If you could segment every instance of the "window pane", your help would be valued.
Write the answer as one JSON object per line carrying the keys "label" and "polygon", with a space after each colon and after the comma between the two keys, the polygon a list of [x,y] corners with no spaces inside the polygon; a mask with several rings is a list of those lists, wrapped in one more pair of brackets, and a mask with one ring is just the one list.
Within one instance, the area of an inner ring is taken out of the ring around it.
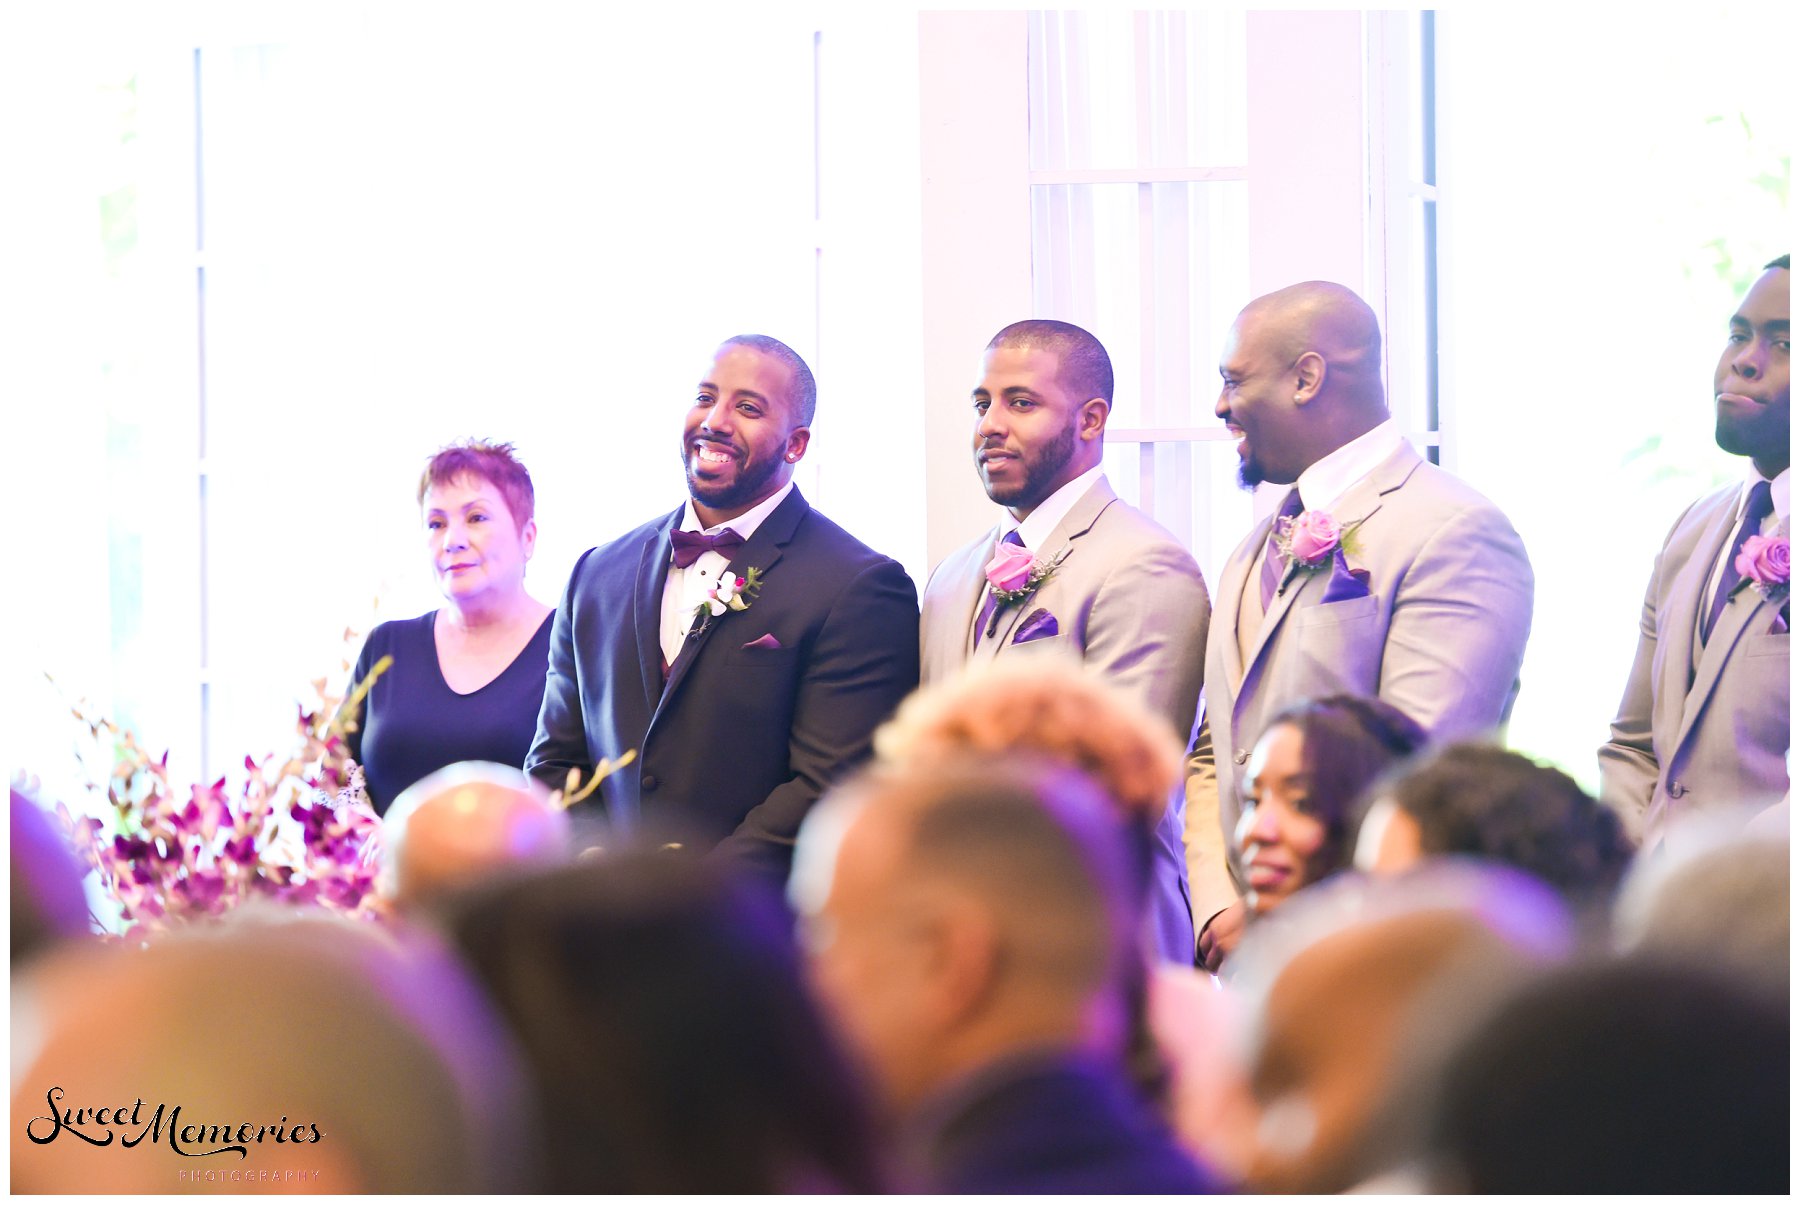
{"label": "window pane", "polygon": [[1246,158],[1245,21],[1243,12],[1033,12],[1028,20],[1032,170],[1200,167],[1243,164]]}
{"label": "window pane", "polygon": [[1115,371],[1114,426],[1211,426],[1219,345],[1248,292],[1247,184],[1238,180],[1193,184],[1047,185],[1032,188],[1034,312],[1072,322],[1096,333],[1111,354]]}

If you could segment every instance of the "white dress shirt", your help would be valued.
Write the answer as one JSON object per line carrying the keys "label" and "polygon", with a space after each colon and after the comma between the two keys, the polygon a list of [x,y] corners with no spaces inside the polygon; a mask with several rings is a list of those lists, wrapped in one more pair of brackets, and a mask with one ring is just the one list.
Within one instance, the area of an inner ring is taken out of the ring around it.
{"label": "white dress shirt", "polygon": [[1365,477],[1390,456],[1405,442],[1395,420],[1390,417],[1368,431],[1320,458],[1300,474],[1297,483],[1304,510],[1330,510],[1350,488]]}
{"label": "white dress shirt", "polygon": [[[697,609],[729,565],[729,559],[717,551],[707,550],[685,569],[669,564],[662,599],[660,641],[665,663],[672,666],[686,640]],[[715,535],[728,528],[748,540],[767,517],[783,502],[794,487],[791,480],[772,496],[743,514],[711,527],[702,527],[691,499],[687,503],[679,530]]]}
{"label": "white dress shirt", "polygon": [[1046,542],[1071,509],[1103,476],[1103,467],[1097,465],[1064,485],[1047,498],[1021,522],[1014,522],[1009,511],[1005,513],[999,538],[1003,540],[1008,531],[1017,530],[1024,547],[1035,554]]}

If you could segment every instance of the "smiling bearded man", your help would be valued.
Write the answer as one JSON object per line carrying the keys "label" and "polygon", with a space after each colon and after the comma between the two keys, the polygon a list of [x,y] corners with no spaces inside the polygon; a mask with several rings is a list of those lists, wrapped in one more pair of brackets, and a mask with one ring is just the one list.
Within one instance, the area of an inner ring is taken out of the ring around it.
{"label": "smiling bearded man", "polygon": [[1730,320],[1728,340],[1715,374],[1716,439],[1722,450],[1750,458],[1747,479],[1699,499],[1677,521],[1655,563],[1642,613],[1638,651],[1609,741],[1599,750],[1603,797],[1649,845],[1658,840],[1672,816],[1691,809],[1737,806],[1785,810],[1789,786],[1789,597],[1788,593],[1790,272],[1786,255],[1768,264]]}
{"label": "smiling bearded man", "polygon": [[741,335],[722,343],[704,373],[684,422],[681,451],[690,498],[681,508],[589,552],[578,561],[555,617],[545,698],[526,770],[558,788],[572,767],[587,776],[598,762],[637,751],[637,763],[607,779],[581,810],[600,811],[618,833],[643,829],[655,839],[716,851],[784,880],[800,819],[828,784],[870,754],[872,732],[918,683],[917,592],[900,564],[871,550],[808,505],[792,483],[793,470],[808,448],[817,392],[811,370],[787,345],[763,335]]}
{"label": "smiling bearded man", "polygon": [[[1068,323],[1028,319],[996,333],[984,352],[972,398],[972,447],[977,471],[990,500],[1006,508],[997,525],[944,559],[928,580],[921,622],[922,671],[927,684],[953,676],[966,664],[1030,657],[1065,659],[1086,666],[1167,720],[1183,739],[1194,732],[1210,605],[1206,587],[1192,555],[1173,535],[1116,495],[1101,470],[1105,426],[1112,402],[1113,374],[1107,351],[1091,333]],[[1192,958],[1193,922],[1182,842],[1182,797],[1177,793],[1157,830],[1157,887],[1152,913],[1154,946],[1164,957],[1186,963]]]}
{"label": "smiling bearded man", "polygon": [[1305,282],[1257,299],[1239,313],[1224,343],[1217,414],[1238,437],[1243,482],[1293,484],[1277,513],[1260,520],[1231,556],[1219,580],[1219,622],[1213,623],[1206,652],[1205,717],[1191,760],[1187,844],[1209,855],[1204,864],[1191,859],[1203,962],[1214,969],[1234,944],[1245,914],[1243,870],[1230,840],[1242,809],[1249,752],[1276,713],[1307,698],[1340,693],[1375,697],[1399,709],[1438,742],[1485,733],[1506,722],[1514,700],[1532,612],[1533,576],[1521,541],[1503,514],[1486,498],[1414,452],[1389,414],[1381,381],[1381,336],[1374,311],[1350,290],[1330,282]]}

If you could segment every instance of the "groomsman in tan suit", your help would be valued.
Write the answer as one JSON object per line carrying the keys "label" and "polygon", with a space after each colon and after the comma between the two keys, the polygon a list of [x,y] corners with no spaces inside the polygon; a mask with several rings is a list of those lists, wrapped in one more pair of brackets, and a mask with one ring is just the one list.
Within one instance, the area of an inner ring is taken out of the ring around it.
{"label": "groomsman in tan suit", "polygon": [[1246,801],[1244,767],[1269,718],[1301,699],[1340,692],[1378,697],[1403,711],[1440,741],[1492,731],[1510,715],[1530,623],[1534,578],[1519,536],[1493,503],[1414,452],[1389,414],[1381,381],[1380,331],[1373,310],[1342,285],[1308,281],[1257,299],[1240,313],[1227,337],[1220,366],[1223,385],[1215,410],[1237,437],[1242,482],[1292,484],[1277,514],[1260,521],[1230,557],[1219,583],[1219,621],[1212,625],[1206,656],[1205,719],[1192,756],[1187,832],[1191,850],[1217,852],[1193,872],[1201,961],[1216,968],[1243,924],[1243,874],[1234,837]]}
{"label": "groomsman in tan suit", "polygon": [[[1090,667],[1167,719],[1183,737],[1194,731],[1211,604],[1198,565],[1179,540],[1115,494],[1100,468],[1114,381],[1110,358],[1094,335],[1069,323],[1032,319],[1007,326],[988,343],[972,398],[974,464],[990,499],[1006,508],[996,525],[947,557],[932,574],[924,595],[921,623],[922,679],[926,685],[953,675],[968,663],[1029,656],[1064,658]],[[1193,922],[1182,843],[1182,799],[1175,798],[1159,829],[1155,942],[1160,953],[1185,963],[1192,952]],[[1013,588],[996,594],[994,583]]]}
{"label": "groomsman in tan suit", "polygon": [[1785,255],[1767,265],[1730,321],[1728,340],[1715,374],[1716,439],[1721,449],[1750,459],[1746,479],[1699,499],[1677,521],[1655,563],[1644,603],[1638,650],[1609,739],[1599,751],[1603,796],[1650,845],[1660,839],[1670,819],[1692,809],[1736,805],[1784,813],[1789,789],[1789,600],[1787,580],[1789,521],[1789,258]]}

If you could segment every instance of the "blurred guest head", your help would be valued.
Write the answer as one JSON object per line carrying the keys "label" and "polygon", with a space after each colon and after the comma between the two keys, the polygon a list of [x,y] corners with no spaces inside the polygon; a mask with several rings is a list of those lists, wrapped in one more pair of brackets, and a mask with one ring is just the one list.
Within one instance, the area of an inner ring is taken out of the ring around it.
{"label": "blurred guest head", "polygon": [[1740,830],[1741,818],[1708,812],[1686,819],[1657,852],[1640,856],[1626,878],[1615,911],[1615,937],[1622,948],[1707,967],[1735,976],[1740,982],[1764,986],[1786,1000],[1789,989],[1790,887],[1790,848],[1787,840]]}
{"label": "blurred guest head", "polygon": [[904,1114],[947,1083],[1010,1055],[1035,1049],[1092,1050],[1116,1057],[1123,1033],[1125,974],[1134,954],[1126,856],[1114,808],[1088,779],[1071,769],[1014,757],[954,763],[865,778],[832,795],[803,826],[792,891],[811,950],[815,982],[896,1114]]}
{"label": "blurred guest head", "polygon": [[1147,835],[1161,819],[1181,770],[1181,743],[1167,721],[1094,674],[1066,664],[998,661],[914,693],[875,735],[876,756],[885,764],[901,768],[927,766],[962,755],[1036,754],[1077,767],[1098,785],[1147,837],[1133,850],[1148,886]]}
{"label": "blurred guest head", "polygon": [[28,796],[16,788],[10,788],[11,962],[15,966],[61,940],[89,932],[87,908],[81,885],[83,874],[49,816]]}
{"label": "blurred guest head", "polygon": [[455,940],[514,1026],[535,1073],[546,1127],[551,1192],[693,1193],[874,1192],[880,1188],[868,1138],[867,1108],[803,985],[785,911],[759,888],[730,879],[715,865],[668,853],[622,851],[564,867],[489,882],[460,897],[447,910]]}
{"label": "blurred guest head", "polygon": [[1786,1007],[1704,970],[1627,961],[1564,969],[1528,986],[1476,1031],[1447,1064],[1432,1132],[1437,1190],[1484,1194],[1785,1194],[1789,1189],[1789,1027]]}
{"label": "blurred guest head", "polygon": [[[168,1193],[203,1187],[241,1191],[431,1193],[527,1191],[536,1185],[535,1121],[512,1046],[488,1005],[458,966],[425,942],[352,921],[248,907],[220,924],[174,932],[139,950],[115,944],[67,950],[46,958],[15,992],[13,1189],[17,1191]],[[195,1157],[237,1145],[245,1153]]]}
{"label": "blurred guest head", "polygon": [[1563,772],[1499,747],[1472,742],[1445,747],[1405,770],[1378,792],[1360,827],[1355,856],[1358,867],[1374,874],[1397,874],[1432,856],[1464,855],[1517,867],[1538,877],[1576,904],[1608,901],[1631,857],[1632,847],[1618,819]]}
{"label": "blurred guest head", "polygon": [[1236,836],[1248,887],[1246,899],[1257,914],[1267,913],[1302,888],[1349,864],[1347,833],[1352,812],[1369,784],[1424,745],[1425,731],[1397,709],[1377,699],[1348,695],[1336,695],[1296,704],[1272,718],[1246,765],[1246,794]]}
{"label": "blurred guest head", "polygon": [[517,768],[484,762],[464,762],[433,773],[401,793],[383,820],[383,894],[405,908],[427,903],[478,878],[504,868],[559,862],[569,857],[568,816],[550,802],[547,789]]}
{"label": "blurred guest head", "polygon": [[811,813],[801,830],[791,891],[810,950],[814,979],[836,1020],[878,1083],[889,1120],[897,1126],[900,1161],[927,1189],[952,1192],[1192,1192],[1210,1183],[1131,1087],[1121,1058],[1142,972],[1125,829],[1117,808],[1086,776],[1066,764],[1015,755],[950,761],[868,776],[842,788]]}
{"label": "blurred guest head", "polygon": [[[1146,905],[1152,888],[1156,835],[1181,769],[1182,745],[1167,721],[1089,670],[1064,663],[1001,659],[914,693],[874,738],[881,763],[898,768],[932,766],[950,758],[1015,753],[1039,755],[1082,769],[1124,814],[1134,877],[1134,906]],[[1218,1030],[1211,998],[1203,998],[1200,1010],[1151,1006],[1151,996],[1184,988],[1160,986],[1135,970],[1128,991],[1132,1027],[1128,1063],[1132,1076],[1150,1100],[1169,1105],[1171,1093],[1193,1102],[1213,1094],[1209,1076],[1217,1062],[1205,1056],[1167,1058],[1165,1050],[1181,1056],[1189,1042],[1204,1040],[1183,1017],[1208,1034]],[[1152,1012],[1162,1026],[1152,1032]]]}
{"label": "blurred guest head", "polygon": [[1406,1163],[1416,1150],[1422,1121],[1411,1109],[1416,1086],[1452,1045],[1468,1018],[1528,970],[1567,953],[1571,939],[1566,911],[1552,892],[1528,877],[1500,868],[1459,865],[1434,868],[1406,881],[1369,882],[1346,876],[1306,894],[1245,937],[1236,982],[1251,1020],[1243,1060],[1249,1107],[1234,1165],[1256,1191],[1331,1193],[1344,1191]]}
{"label": "blurred guest head", "polygon": [[418,496],[435,578],[443,595],[457,610],[502,607],[516,603],[524,594],[524,574],[536,543],[535,498],[531,478],[510,444],[471,440],[444,448],[432,456],[419,482]]}

